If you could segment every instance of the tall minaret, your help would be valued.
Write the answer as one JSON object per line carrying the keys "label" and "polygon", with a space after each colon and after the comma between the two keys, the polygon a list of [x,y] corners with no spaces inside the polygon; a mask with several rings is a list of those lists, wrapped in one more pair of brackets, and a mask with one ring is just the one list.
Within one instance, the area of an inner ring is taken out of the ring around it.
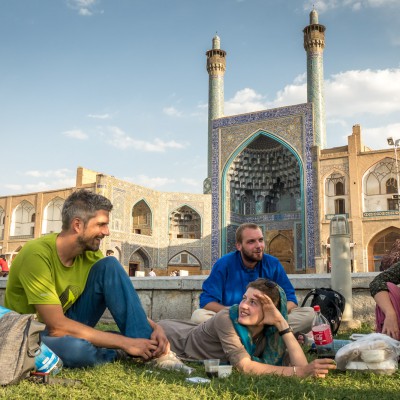
{"label": "tall minaret", "polygon": [[212,156],[212,123],[213,119],[222,117],[224,113],[224,75],[226,68],[226,52],[220,49],[220,39],[216,34],[212,40],[212,49],[206,52],[207,60],[207,71],[209,75],[208,115],[208,170],[207,177],[204,181],[203,186],[203,190],[204,194],[211,193]]}
{"label": "tall minaret", "polygon": [[325,26],[318,23],[318,13],[314,8],[310,14],[310,25],[306,26],[303,31],[304,35],[304,47],[307,53],[307,102],[313,103],[314,119],[314,129],[315,135],[314,144],[319,146],[322,149],[326,147],[326,129],[325,110],[324,87],[323,62],[323,53],[325,45]]}

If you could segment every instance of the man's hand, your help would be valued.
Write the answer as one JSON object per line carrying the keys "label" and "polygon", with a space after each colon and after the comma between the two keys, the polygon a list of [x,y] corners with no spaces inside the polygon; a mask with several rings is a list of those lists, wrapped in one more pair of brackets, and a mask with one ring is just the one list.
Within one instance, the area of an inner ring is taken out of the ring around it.
{"label": "man's hand", "polygon": [[153,332],[151,336],[151,340],[156,342],[157,343],[157,347],[154,352],[153,355],[154,357],[158,357],[167,353],[170,349],[170,345],[168,340],[162,327],[156,324],[154,324],[153,328]]}
{"label": "man's hand", "polygon": [[149,339],[145,339],[129,338],[125,337],[123,349],[125,352],[132,356],[142,357],[145,361],[146,360],[152,359],[157,348],[157,341]]}

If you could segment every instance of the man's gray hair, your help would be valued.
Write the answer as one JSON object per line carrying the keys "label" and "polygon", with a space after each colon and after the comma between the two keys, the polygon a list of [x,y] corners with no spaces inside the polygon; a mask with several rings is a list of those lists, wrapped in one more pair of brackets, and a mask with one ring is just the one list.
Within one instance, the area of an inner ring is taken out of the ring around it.
{"label": "man's gray hair", "polygon": [[107,198],[103,196],[84,189],[81,189],[71,194],[65,201],[62,210],[62,229],[67,230],[69,229],[74,218],[78,218],[83,221],[85,226],[89,220],[94,217],[97,211],[102,210],[110,212],[112,210],[113,206]]}

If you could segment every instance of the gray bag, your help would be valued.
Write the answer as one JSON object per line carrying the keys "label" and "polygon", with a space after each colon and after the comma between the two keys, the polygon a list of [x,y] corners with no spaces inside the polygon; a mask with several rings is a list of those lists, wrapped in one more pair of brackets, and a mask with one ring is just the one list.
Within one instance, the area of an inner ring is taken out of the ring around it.
{"label": "gray bag", "polygon": [[45,329],[45,325],[36,321],[34,314],[19,314],[13,311],[10,311],[0,317],[0,385],[4,385],[13,384],[29,376],[30,371],[34,369],[35,361],[35,355],[38,351],[40,347],[40,337],[39,333]]}

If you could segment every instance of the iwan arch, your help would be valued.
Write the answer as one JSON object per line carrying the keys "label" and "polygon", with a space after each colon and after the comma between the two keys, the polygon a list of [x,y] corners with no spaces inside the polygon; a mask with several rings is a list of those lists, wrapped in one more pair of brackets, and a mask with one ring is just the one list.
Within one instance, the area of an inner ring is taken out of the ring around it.
{"label": "iwan arch", "polygon": [[213,215],[213,235],[220,230],[221,234],[213,236],[214,251],[213,258],[219,256],[218,247],[222,255],[234,248],[235,227],[245,222],[254,222],[261,226],[267,239],[267,249],[275,237],[286,238],[286,242],[289,247],[281,250],[280,258],[288,272],[295,273],[314,266],[315,250],[315,227],[318,223],[318,213],[309,212],[316,209],[313,190],[306,190],[316,186],[316,179],[312,165],[313,138],[312,121],[312,108],[306,104],[221,119],[214,121],[213,132],[214,165],[220,168],[213,168],[212,203],[213,211],[219,209]]}

